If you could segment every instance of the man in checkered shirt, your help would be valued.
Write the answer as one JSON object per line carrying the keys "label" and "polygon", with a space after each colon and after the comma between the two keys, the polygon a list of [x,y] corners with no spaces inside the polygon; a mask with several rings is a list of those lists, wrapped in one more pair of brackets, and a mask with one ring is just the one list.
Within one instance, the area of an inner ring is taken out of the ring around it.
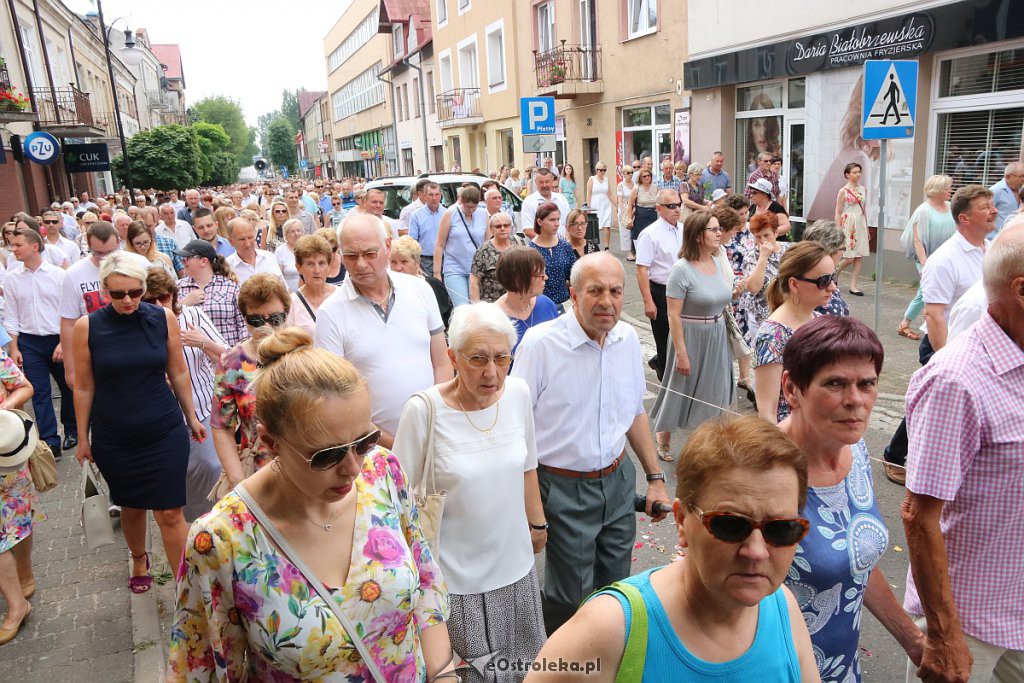
{"label": "man in checkered shirt", "polygon": [[911,562],[904,607],[928,633],[921,666],[915,673],[909,666],[907,680],[1018,682],[1024,680],[1024,226],[1005,230],[988,249],[983,261],[983,280],[990,306],[978,322],[935,354],[929,363],[914,374],[907,392],[908,466],[903,514]]}

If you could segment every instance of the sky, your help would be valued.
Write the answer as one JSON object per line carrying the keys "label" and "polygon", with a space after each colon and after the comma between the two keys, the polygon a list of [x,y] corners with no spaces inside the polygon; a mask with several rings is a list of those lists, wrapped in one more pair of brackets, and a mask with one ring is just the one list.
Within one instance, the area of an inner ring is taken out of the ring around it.
{"label": "sky", "polygon": [[[210,96],[222,95],[240,102],[248,125],[256,126],[259,115],[279,108],[283,89],[325,90],[327,81],[322,40],[352,0],[295,0],[288,2],[259,0],[103,0],[104,19],[108,26],[123,17],[131,29],[145,28],[152,43],[177,43],[181,49],[188,105]],[[68,7],[83,14],[97,11],[92,0],[63,0]],[[122,19],[114,28],[122,30],[127,26]]]}

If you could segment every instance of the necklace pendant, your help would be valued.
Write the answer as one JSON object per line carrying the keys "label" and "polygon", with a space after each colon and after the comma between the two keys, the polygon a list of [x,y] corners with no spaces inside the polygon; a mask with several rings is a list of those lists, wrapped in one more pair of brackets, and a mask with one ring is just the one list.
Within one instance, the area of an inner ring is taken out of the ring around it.
{"label": "necklace pendant", "polygon": [[332,529],[332,524],[328,523],[324,525],[323,526],[325,532],[330,532]]}

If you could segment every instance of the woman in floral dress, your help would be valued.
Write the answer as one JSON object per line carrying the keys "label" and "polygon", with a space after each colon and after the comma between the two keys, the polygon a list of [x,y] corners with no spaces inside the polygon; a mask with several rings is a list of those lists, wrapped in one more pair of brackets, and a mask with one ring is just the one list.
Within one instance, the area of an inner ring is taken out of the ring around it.
{"label": "woman in floral dress", "polygon": [[381,432],[372,425],[367,383],[349,362],[312,345],[312,339],[304,330],[289,328],[260,342],[257,355],[263,368],[255,383],[260,437],[273,457],[273,464],[257,472],[241,484],[357,629],[349,633],[292,561],[273,542],[236,491],[229,494],[193,524],[178,575],[177,606],[171,634],[168,681],[246,680],[351,682],[373,680],[352,639],[360,638],[387,682],[425,682],[451,666],[452,653],[445,624],[448,600],[442,577],[420,530],[417,510],[397,458],[375,444]]}
{"label": "woman in floral dress", "polygon": [[869,238],[866,214],[866,189],[859,184],[862,172],[862,166],[854,161],[845,165],[844,172],[847,182],[839,191],[836,204],[835,221],[843,230],[846,237],[846,242],[843,258],[838,265],[838,273],[850,265],[853,267],[849,292],[856,296],[862,296],[863,292],[859,289],[858,285],[862,264],[862,259],[870,254]]}
{"label": "woman in floral dress", "polygon": [[[0,645],[16,637],[21,624],[32,610],[28,600],[36,590],[31,561],[33,521],[45,520],[37,493],[32,483],[27,460],[16,467],[4,468],[0,460],[0,591],[6,603],[7,610],[0,626]],[[33,394],[33,389],[22,372],[0,346],[0,395],[4,398],[0,404],[2,410],[21,409]],[[6,332],[0,330],[0,334],[9,342]]]}
{"label": "woman in floral dress", "polygon": [[778,276],[779,262],[789,245],[778,241],[775,234],[778,226],[776,214],[769,212],[754,215],[750,220],[749,227],[750,239],[744,239],[736,243],[735,253],[739,255],[739,277],[746,280],[746,290],[741,294],[736,306],[738,315],[737,322],[748,346],[753,349],[759,326],[769,316],[770,310],[765,296],[769,283]]}

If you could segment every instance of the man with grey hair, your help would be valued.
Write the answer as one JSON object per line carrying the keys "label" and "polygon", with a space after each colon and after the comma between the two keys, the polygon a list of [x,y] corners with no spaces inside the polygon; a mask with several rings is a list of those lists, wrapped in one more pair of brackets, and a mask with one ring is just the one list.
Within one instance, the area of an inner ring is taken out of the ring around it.
{"label": "man with grey hair", "polygon": [[547,168],[540,168],[534,176],[534,183],[536,191],[530,194],[523,200],[520,211],[522,232],[531,239],[537,235],[534,229],[536,212],[541,204],[551,202],[557,204],[559,211],[559,222],[558,235],[562,237],[566,235],[565,223],[570,209],[567,200],[561,193],[552,191],[558,184],[558,177]]}
{"label": "man with grey hair", "polygon": [[225,259],[237,277],[239,286],[257,273],[265,273],[273,275],[285,282],[283,274],[274,254],[256,247],[255,228],[249,220],[244,218],[234,218],[229,221],[227,227],[228,239],[235,252]]}
{"label": "man with grey hair", "polygon": [[1019,193],[1024,183],[1024,164],[1016,161],[1007,165],[1004,170],[1004,177],[989,188],[993,195],[994,202],[998,212],[994,231],[988,237],[993,238],[1002,228],[1011,215],[1018,210],[1020,203]]}
{"label": "man with grey hair", "polygon": [[661,163],[661,168],[662,176],[655,181],[656,188],[660,190],[669,189],[680,190],[681,184],[681,180],[674,175],[674,164],[671,160],[666,160]]}
{"label": "man with grey hair", "polygon": [[658,522],[666,515],[652,511],[654,502],[671,503],[651,438],[649,421],[643,402],[646,386],[637,332],[620,318],[624,292],[625,271],[617,258],[605,252],[585,256],[574,263],[570,277],[573,312],[529,329],[517,349],[512,374],[527,382],[533,398],[538,462],[538,476],[546,520],[537,527],[548,529],[546,576],[543,597],[545,625],[549,635],[571,617],[580,604],[594,590],[629,576],[636,526],[633,508],[636,474],[631,458],[626,456],[625,445],[628,440],[647,476],[647,511]]}
{"label": "man with grey hair", "polygon": [[1002,232],[988,250],[983,263],[983,280],[989,304],[979,321],[933,356],[932,361],[914,374],[907,391],[907,426],[910,438],[905,499],[902,512],[909,550],[910,565],[904,607],[927,633],[921,664],[915,672],[908,664],[907,680],[982,681],[1020,681],[1024,666],[1024,497],[1024,420],[1020,419],[1020,406],[1024,405],[1024,229],[1014,228]]}
{"label": "man with grey hair", "polygon": [[182,248],[197,237],[191,225],[185,221],[177,218],[176,212],[172,203],[168,202],[159,206],[157,210],[159,221],[156,227],[156,234],[164,236],[174,240],[178,248]]}
{"label": "man with grey hair", "polygon": [[50,207],[60,212],[62,220],[61,232],[69,239],[77,242],[81,234],[76,221],[74,205],[70,201],[66,201],[56,206]]}
{"label": "man with grey hair", "polygon": [[366,213],[356,213],[345,221],[339,244],[347,276],[336,293],[327,299],[316,312],[315,344],[349,360],[365,377],[371,392],[373,421],[383,432],[380,443],[387,448],[391,446],[406,401],[418,391],[453,378],[454,373],[448,357],[443,324],[433,289],[421,278],[388,270],[391,240],[381,219]]}
{"label": "man with grey hair", "polygon": [[177,218],[186,222],[193,227],[193,214],[197,209],[201,208],[200,197],[198,190],[194,189],[190,189],[185,192],[185,206],[178,211]]}

